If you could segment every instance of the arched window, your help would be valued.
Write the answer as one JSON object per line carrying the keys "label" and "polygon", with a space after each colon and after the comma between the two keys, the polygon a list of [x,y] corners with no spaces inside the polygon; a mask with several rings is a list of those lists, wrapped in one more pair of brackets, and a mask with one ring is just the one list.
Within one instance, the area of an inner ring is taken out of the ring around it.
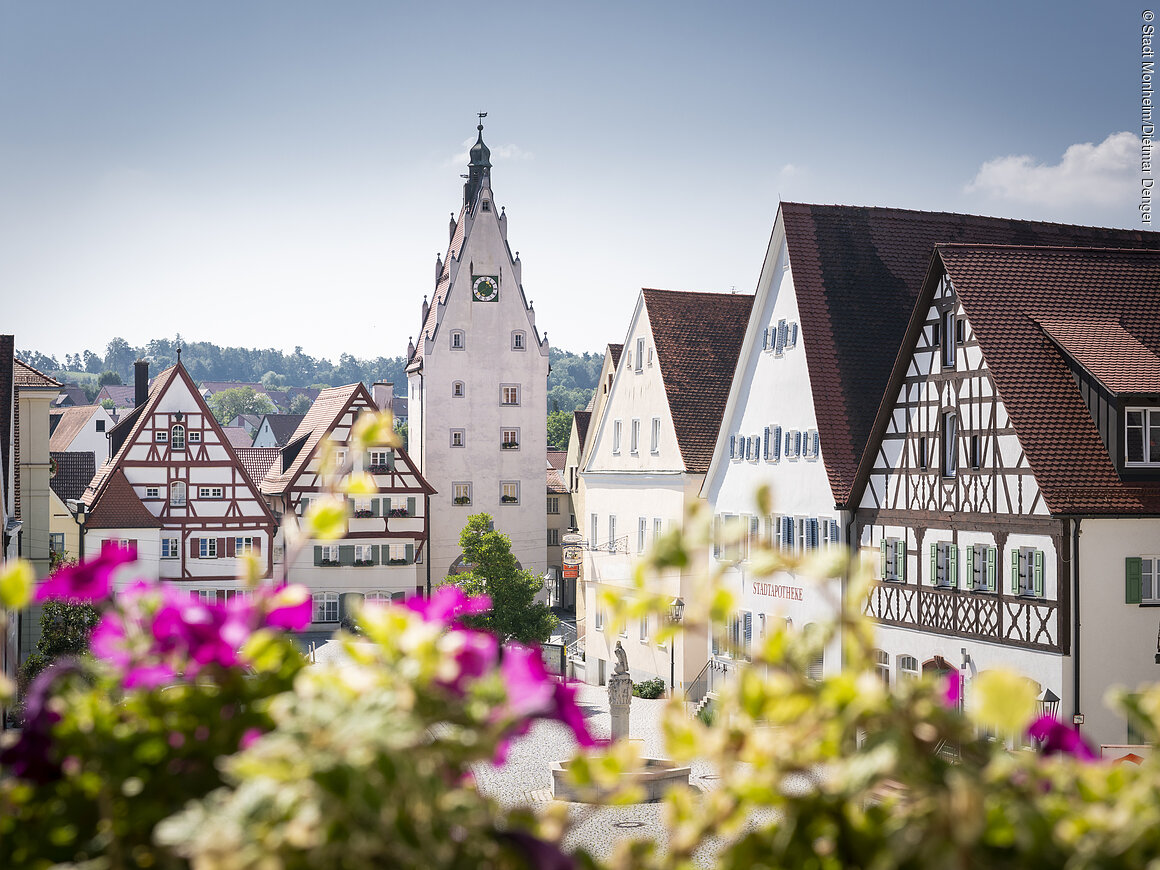
{"label": "arched window", "polygon": [[454,381],[452,387],[452,397],[463,397],[465,394],[465,384],[461,381]]}
{"label": "arched window", "polygon": [[904,679],[917,680],[919,676],[919,667],[916,657],[909,655],[901,655],[896,658],[899,679]]}
{"label": "arched window", "polygon": [[461,350],[465,348],[465,333],[461,330],[452,330],[450,334],[450,347],[454,350]]}
{"label": "arched window", "polygon": [[181,424],[174,424],[171,429],[170,446],[171,450],[184,450],[186,442],[186,434],[185,427]]}
{"label": "arched window", "polygon": [[390,603],[392,599],[391,593],[379,590],[374,590],[376,591],[367,592],[364,597],[364,601],[368,603]]}
{"label": "arched window", "polygon": [[338,622],[339,616],[339,594],[334,592],[317,592],[312,595],[313,608],[312,621],[317,623]]}
{"label": "arched window", "polygon": [[876,649],[871,651],[874,664],[875,673],[885,686],[889,687],[890,683],[889,654],[880,649]]}
{"label": "arched window", "polygon": [[170,506],[185,506],[187,498],[187,488],[185,483],[181,481],[175,481],[170,486]]}

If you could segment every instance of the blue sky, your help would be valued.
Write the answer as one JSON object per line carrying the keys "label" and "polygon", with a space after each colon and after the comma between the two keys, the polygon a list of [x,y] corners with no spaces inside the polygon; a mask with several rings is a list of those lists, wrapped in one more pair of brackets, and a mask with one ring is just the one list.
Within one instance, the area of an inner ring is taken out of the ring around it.
{"label": "blue sky", "polygon": [[17,346],[59,354],[103,347],[116,334],[137,345],[159,334],[325,355],[397,356],[418,328],[420,302],[433,285],[434,257],[446,247],[448,215],[459,206],[467,142],[474,137],[475,111],[485,111],[497,202],[509,211],[509,242],[522,254],[524,287],[553,345],[581,352],[621,339],[639,287],[753,292],[779,199],[960,211],[1116,226],[1138,226],[1138,142],[1141,6],[1122,3],[533,3],[69,2],[0,2],[0,330],[15,333]]}

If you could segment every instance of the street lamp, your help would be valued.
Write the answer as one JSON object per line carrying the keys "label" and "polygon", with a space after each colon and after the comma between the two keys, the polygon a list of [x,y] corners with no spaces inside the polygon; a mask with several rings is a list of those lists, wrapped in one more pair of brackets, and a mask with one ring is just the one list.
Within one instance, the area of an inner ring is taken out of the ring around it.
{"label": "street lamp", "polygon": [[[673,599],[669,606],[669,614],[670,622],[674,625],[678,625],[681,621],[683,615],[684,603],[682,599],[678,597]],[[670,665],[670,698],[675,690],[675,650],[676,634],[669,641]]]}
{"label": "street lamp", "polygon": [[84,544],[85,540],[85,526],[87,519],[87,507],[86,503],[79,499],[77,500],[70,500],[68,506],[75,508],[74,517],[79,529],[78,561],[83,563],[85,554]]}
{"label": "street lamp", "polygon": [[1061,700],[1050,688],[1046,688],[1039,696],[1037,701],[1039,710],[1041,716],[1049,716],[1053,718],[1057,718],[1060,701]]}

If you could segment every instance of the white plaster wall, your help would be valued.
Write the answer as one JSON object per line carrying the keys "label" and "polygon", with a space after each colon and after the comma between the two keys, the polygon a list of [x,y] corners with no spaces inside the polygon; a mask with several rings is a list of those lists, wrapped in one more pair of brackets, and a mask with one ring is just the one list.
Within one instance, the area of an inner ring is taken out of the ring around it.
{"label": "white plaster wall", "polygon": [[[70,452],[93,452],[98,466],[109,457],[109,445],[106,433],[113,428],[114,422],[109,411],[102,407],[98,406],[84,426],[77,434],[67,449]],[[97,420],[104,421],[104,431],[97,431]]]}

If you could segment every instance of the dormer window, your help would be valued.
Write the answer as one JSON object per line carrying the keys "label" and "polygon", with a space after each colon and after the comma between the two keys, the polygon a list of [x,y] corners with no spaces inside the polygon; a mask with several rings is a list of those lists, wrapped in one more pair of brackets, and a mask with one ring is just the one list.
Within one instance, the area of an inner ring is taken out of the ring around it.
{"label": "dormer window", "polygon": [[463,330],[453,330],[450,334],[450,346],[452,350],[461,350],[465,348],[465,336]]}
{"label": "dormer window", "polygon": [[176,424],[171,427],[170,440],[170,446],[171,450],[185,450],[185,443],[186,431],[184,426],[180,424]]}
{"label": "dormer window", "polygon": [[1125,464],[1131,466],[1160,466],[1160,408],[1128,407],[1126,411],[1125,422]]}

